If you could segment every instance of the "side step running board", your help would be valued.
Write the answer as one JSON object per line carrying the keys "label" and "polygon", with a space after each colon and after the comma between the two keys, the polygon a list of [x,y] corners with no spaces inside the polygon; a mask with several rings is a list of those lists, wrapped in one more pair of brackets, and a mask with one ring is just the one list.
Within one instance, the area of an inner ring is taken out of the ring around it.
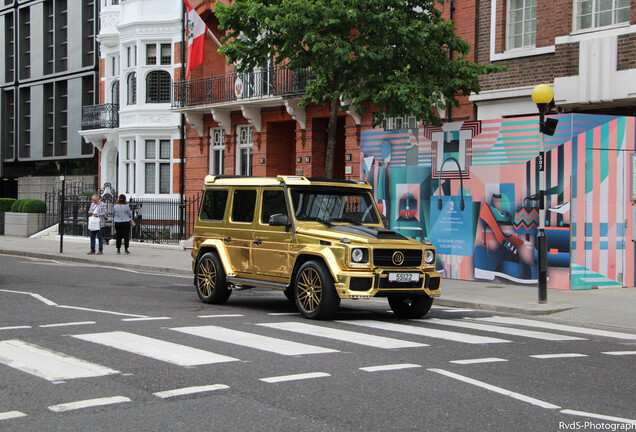
{"label": "side step running board", "polygon": [[234,277],[227,277],[226,279],[228,283],[240,285],[256,286],[269,288],[280,289],[285,290],[289,285],[282,283],[280,283],[265,281],[251,279]]}

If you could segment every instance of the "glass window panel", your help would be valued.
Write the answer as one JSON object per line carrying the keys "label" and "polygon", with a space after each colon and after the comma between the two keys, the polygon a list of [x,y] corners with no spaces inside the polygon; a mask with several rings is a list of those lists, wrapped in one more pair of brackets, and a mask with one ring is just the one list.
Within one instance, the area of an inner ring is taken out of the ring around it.
{"label": "glass window panel", "polygon": [[600,13],[596,14],[596,24],[595,22],[596,27],[599,27],[612,25],[612,12],[610,11]]}
{"label": "glass window panel", "polygon": [[146,163],[145,166],[145,193],[150,194],[154,194],[156,190],[155,167],[155,163]]}
{"label": "glass window panel", "polygon": [[145,143],[145,159],[154,159],[156,154],[156,144],[155,140],[146,140]]}
{"label": "glass window panel", "polygon": [[592,13],[593,7],[592,1],[590,0],[586,0],[588,1],[579,1],[577,4],[577,14],[580,15],[584,15]]}
{"label": "glass window panel", "polygon": [[232,220],[236,222],[252,222],[254,216],[256,196],[256,190],[244,190],[240,189],[234,191],[234,196],[232,212]]}
{"label": "glass window panel", "polygon": [[615,19],[615,23],[618,23],[629,22],[630,18],[630,11],[629,7],[624,9],[620,9],[616,11]]}
{"label": "glass window panel", "polygon": [[169,44],[161,44],[161,65],[169,65],[172,63],[171,56],[171,45]]}
{"label": "glass window panel", "polygon": [[168,140],[161,140],[160,143],[160,159],[170,159],[170,141]]}
{"label": "glass window panel", "polygon": [[595,10],[596,12],[607,11],[612,9],[613,0],[596,0],[596,6]]}
{"label": "glass window panel", "polygon": [[159,182],[159,188],[160,186],[159,194],[170,194],[170,164],[165,163],[161,163],[160,166],[159,177],[160,175]]}
{"label": "glass window panel", "polygon": [[157,63],[157,48],[155,44],[148,44],[150,45],[146,45],[146,64],[149,65],[153,65]]}

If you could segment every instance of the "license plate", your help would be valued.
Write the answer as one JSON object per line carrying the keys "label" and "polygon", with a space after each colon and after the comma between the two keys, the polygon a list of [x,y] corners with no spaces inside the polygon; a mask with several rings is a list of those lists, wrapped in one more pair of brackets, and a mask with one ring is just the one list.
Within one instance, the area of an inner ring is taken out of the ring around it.
{"label": "license plate", "polygon": [[390,282],[396,282],[400,283],[415,282],[419,281],[420,274],[418,273],[389,273],[388,278]]}

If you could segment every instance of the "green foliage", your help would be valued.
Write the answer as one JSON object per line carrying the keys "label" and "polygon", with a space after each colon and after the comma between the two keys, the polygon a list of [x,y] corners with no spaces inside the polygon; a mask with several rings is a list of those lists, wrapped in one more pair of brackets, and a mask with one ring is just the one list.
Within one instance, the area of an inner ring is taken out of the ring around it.
{"label": "green foliage", "polygon": [[11,212],[34,213],[46,213],[46,205],[44,201],[36,199],[20,199],[14,201],[12,205],[10,210]]}
{"label": "green foliage", "polygon": [[21,209],[21,212],[26,213],[46,213],[47,208],[45,202],[41,200],[35,199],[26,199]]}
{"label": "green foliage", "polygon": [[221,27],[227,31],[223,46],[218,50],[243,71],[249,71],[264,64],[269,57],[279,66],[294,70],[311,69],[313,77],[303,97],[303,104],[331,105],[333,101],[345,101],[349,104],[336,106],[341,110],[354,109],[361,115],[363,103],[372,102],[378,109],[373,119],[378,124],[384,116],[414,115],[426,124],[441,124],[437,109],[446,107],[447,103],[458,107],[457,95],[466,95],[480,90],[478,76],[500,70],[497,66],[475,64],[466,59],[471,47],[456,34],[453,22],[445,20],[442,16],[443,1],[424,0],[237,0],[228,6],[217,2],[215,12]]}
{"label": "green foliage", "polygon": [[82,190],[79,194],[79,196],[86,196],[91,197],[98,193],[94,190],[90,189],[84,189],[86,190]]}
{"label": "green foliage", "polygon": [[0,211],[11,211],[11,208],[16,199],[12,198],[0,198]]}
{"label": "green foliage", "polygon": [[14,201],[11,207],[11,212],[20,212],[25,200],[23,199],[19,199]]}

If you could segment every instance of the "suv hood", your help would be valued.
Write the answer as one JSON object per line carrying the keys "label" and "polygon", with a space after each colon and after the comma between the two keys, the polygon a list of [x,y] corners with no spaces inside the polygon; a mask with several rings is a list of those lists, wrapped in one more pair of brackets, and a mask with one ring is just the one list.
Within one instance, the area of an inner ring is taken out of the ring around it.
{"label": "suv hood", "polygon": [[321,228],[297,227],[297,233],[323,238],[327,238],[338,241],[343,238],[347,238],[356,243],[380,243],[376,240],[384,241],[388,240],[395,241],[401,241],[419,243],[418,241],[400,234],[394,231],[384,228],[359,225],[336,225],[329,227]]}

